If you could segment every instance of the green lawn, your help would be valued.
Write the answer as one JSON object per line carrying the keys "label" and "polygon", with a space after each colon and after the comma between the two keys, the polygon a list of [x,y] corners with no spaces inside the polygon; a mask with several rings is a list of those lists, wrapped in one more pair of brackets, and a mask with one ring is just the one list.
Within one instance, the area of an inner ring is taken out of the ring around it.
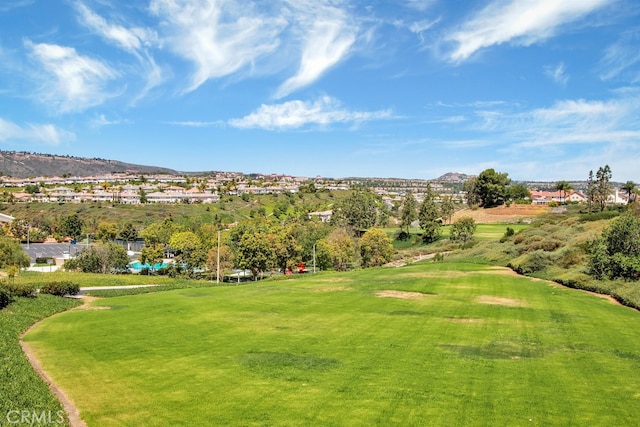
{"label": "green lawn", "polygon": [[[528,224],[478,224],[474,236],[475,239],[481,241],[498,241],[505,233],[508,227],[513,229],[516,233],[528,227]],[[412,228],[410,238],[402,241],[396,239],[399,232],[399,228],[384,228],[387,235],[393,239],[393,245],[396,250],[401,250],[421,247],[426,246],[421,239],[422,230],[418,228]],[[441,228],[442,233],[437,244],[445,244],[444,239],[449,239],[451,226],[446,225]]]}
{"label": "green lawn", "polygon": [[[421,263],[401,268],[363,270],[346,274],[326,273],[283,281],[267,281],[245,286],[189,289],[98,300],[92,306],[111,309],[68,312],[44,321],[24,338],[35,348],[45,367],[76,403],[89,426],[332,425],[510,425],[635,425],[640,411],[640,386],[636,378],[640,365],[640,313],[595,296],[476,265]],[[413,300],[376,296],[380,290],[412,292]]]}

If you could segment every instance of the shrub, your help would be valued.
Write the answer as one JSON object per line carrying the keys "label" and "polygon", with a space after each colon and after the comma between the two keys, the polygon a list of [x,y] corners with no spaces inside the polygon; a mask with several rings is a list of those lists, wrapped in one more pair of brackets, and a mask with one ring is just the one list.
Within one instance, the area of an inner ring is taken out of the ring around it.
{"label": "shrub", "polygon": [[520,258],[510,262],[508,266],[518,273],[524,275],[534,273],[543,270],[553,264],[553,256],[547,252],[540,250],[536,250]]}
{"label": "shrub", "polygon": [[2,283],[0,286],[9,293],[11,297],[35,297],[36,293],[36,289],[35,285],[29,284]]}
{"label": "shrub", "polygon": [[451,227],[450,236],[450,240],[455,241],[460,241],[463,243],[465,243],[472,239],[474,233],[476,229],[476,224],[474,219],[470,217],[461,217],[455,221]]}
{"label": "shrub", "polygon": [[591,275],[597,278],[622,278],[628,280],[636,280],[640,278],[640,218],[629,212],[614,221],[609,228],[605,229],[601,237],[587,244],[589,256],[589,270]]}
{"label": "shrub", "polygon": [[79,293],[80,289],[79,285],[66,281],[62,281],[60,282],[50,282],[45,284],[40,288],[40,292],[46,294],[54,295],[56,296],[75,295]]}
{"label": "shrub", "polygon": [[515,234],[515,230],[513,228],[509,227],[508,226],[504,234],[500,240],[501,243],[503,243],[507,241],[509,237],[513,236]]}
{"label": "shrub", "polygon": [[12,299],[11,295],[8,290],[2,287],[0,287],[0,309],[2,309],[9,305],[12,301]]}

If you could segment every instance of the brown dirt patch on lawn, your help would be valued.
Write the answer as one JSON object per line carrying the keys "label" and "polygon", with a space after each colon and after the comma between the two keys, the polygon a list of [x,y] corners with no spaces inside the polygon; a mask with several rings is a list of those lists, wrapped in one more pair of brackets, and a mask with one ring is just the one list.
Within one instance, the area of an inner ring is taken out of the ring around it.
{"label": "brown dirt patch on lawn", "polygon": [[346,286],[325,286],[323,287],[315,288],[311,291],[314,292],[331,292],[344,291],[353,289],[353,288]]}
{"label": "brown dirt patch on lawn", "polygon": [[479,323],[484,321],[484,319],[478,318],[447,318],[447,320],[456,323]]}
{"label": "brown dirt patch on lawn", "polygon": [[497,305],[512,307],[524,307],[527,305],[525,301],[509,298],[482,295],[478,297],[478,302],[482,304]]}
{"label": "brown dirt patch on lawn", "polygon": [[392,290],[382,290],[384,291],[379,291],[375,293],[376,296],[386,298],[409,299],[411,300],[416,299],[421,299],[427,295],[419,292],[412,292]]}

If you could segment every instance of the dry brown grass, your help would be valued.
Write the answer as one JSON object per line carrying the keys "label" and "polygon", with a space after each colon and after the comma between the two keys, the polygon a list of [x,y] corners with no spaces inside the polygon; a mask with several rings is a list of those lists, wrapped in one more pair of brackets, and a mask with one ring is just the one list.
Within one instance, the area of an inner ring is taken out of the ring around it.
{"label": "dry brown grass", "polygon": [[454,221],[462,217],[471,217],[478,223],[492,223],[515,222],[519,220],[524,220],[528,218],[533,218],[537,216],[548,212],[549,208],[545,206],[523,205],[513,205],[509,206],[500,206],[495,208],[483,209],[464,209],[455,213],[452,219]]}

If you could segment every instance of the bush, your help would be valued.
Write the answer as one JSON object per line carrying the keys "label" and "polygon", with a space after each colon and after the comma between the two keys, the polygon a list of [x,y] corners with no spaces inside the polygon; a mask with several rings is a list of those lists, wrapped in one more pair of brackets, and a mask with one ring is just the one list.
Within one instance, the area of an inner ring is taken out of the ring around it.
{"label": "bush", "polygon": [[0,287],[0,309],[2,309],[9,305],[12,301],[12,299],[11,295],[8,290],[2,287]]}
{"label": "bush", "polygon": [[40,292],[46,294],[54,295],[56,296],[75,295],[79,293],[80,289],[79,285],[66,281],[62,281],[60,282],[50,282],[45,284],[40,288]]}
{"label": "bush", "polygon": [[0,287],[1,287],[9,293],[11,297],[36,297],[36,289],[35,285],[29,284],[25,284],[5,283],[0,283]]}
{"label": "bush", "polygon": [[513,228],[509,227],[507,227],[505,232],[501,239],[500,240],[501,243],[503,243],[507,241],[509,237],[513,236],[515,234],[515,230]]}
{"label": "bush", "polygon": [[451,227],[450,234],[450,241],[459,241],[465,243],[471,240],[476,229],[476,224],[474,219],[470,217],[461,217],[455,221]]}
{"label": "bush", "polygon": [[520,258],[510,262],[508,266],[518,273],[525,275],[540,271],[552,265],[554,260],[552,255],[542,250],[536,250]]}

